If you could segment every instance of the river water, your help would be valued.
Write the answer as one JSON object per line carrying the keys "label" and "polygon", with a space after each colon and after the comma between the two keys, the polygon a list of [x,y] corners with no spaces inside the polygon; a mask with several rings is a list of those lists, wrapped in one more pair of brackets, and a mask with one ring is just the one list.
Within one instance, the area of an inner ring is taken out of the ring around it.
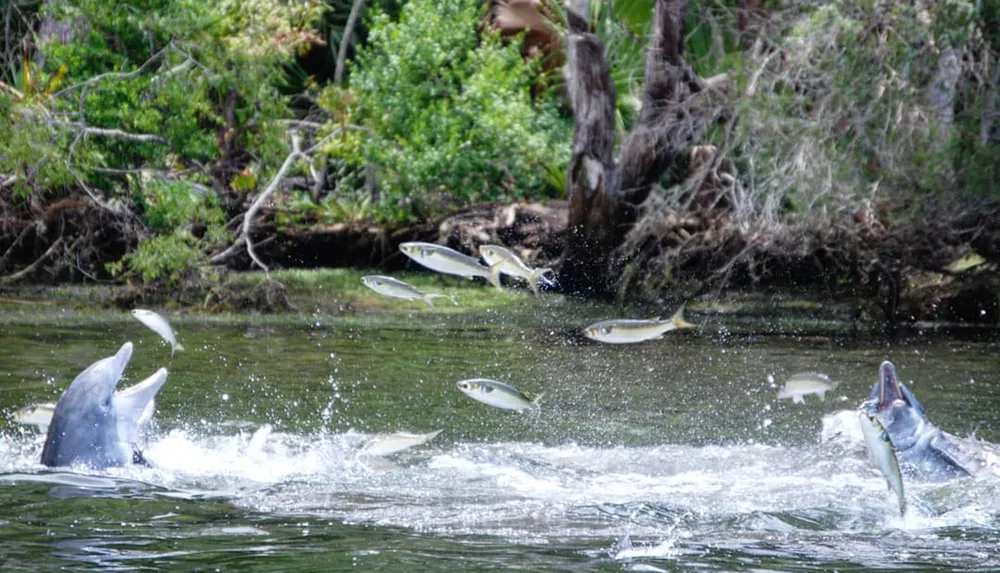
{"label": "river water", "polygon": [[[167,345],[123,312],[83,312],[51,306],[40,312],[0,311],[0,411],[10,415],[25,404],[54,401],[77,373],[130,339],[137,346],[121,388],[166,365],[171,375],[158,398],[157,425],[144,449],[152,467],[51,470],[38,464],[44,438],[34,428],[3,421],[0,451],[0,560],[3,570],[338,571],[860,571],[1000,571],[1000,478],[976,477],[943,484],[905,482],[911,510],[902,518],[883,478],[870,467],[856,437],[820,440],[824,416],[855,408],[867,395],[882,360],[891,359],[939,426],[957,435],[1000,442],[1000,344],[995,334],[974,337],[914,331],[892,342],[875,337],[765,335],[766,321],[734,329],[709,316],[694,316],[701,328],[639,345],[599,345],[576,336],[577,329],[617,311],[545,297],[506,309],[469,312],[416,310],[401,300],[397,312],[284,318],[185,316],[171,317],[186,350],[171,358]],[[455,389],[456,380],[491,377],[543,396],[538,414],[519,414],[476,403]],[[818,370],[843,383],[822,402],[810,395],[804,405],[775,399],[784,377],[805,370]],[[443,431],[431,442],[384,459],[359,456],[359,449],[374,433]]]}

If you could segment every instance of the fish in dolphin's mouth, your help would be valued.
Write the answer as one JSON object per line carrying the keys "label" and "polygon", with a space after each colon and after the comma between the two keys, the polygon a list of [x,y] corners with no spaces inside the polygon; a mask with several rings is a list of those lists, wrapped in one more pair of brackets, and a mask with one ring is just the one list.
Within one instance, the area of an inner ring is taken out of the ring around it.
{"label": "fish in dolphin's mouth", "polygon": [[908,388],[900,382],[894,365],[888,361],[883,361],[879,369],[879,379],[873,387],[869,397],[869,401],[877,412],[885,412],[895,407],[908,407],[913,408],[922,415],[925,415],[923,407]]}

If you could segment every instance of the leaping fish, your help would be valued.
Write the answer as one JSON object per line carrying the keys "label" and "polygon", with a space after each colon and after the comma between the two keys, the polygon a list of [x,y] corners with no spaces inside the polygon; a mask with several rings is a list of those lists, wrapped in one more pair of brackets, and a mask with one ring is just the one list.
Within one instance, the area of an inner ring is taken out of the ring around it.
{"label": "leaping fish", "polygon": [[13,416],[13,421],[20,424],[27,425],[33,425],[39,428],[40,431],[44,432],[50,424],[56,405],[55,403],[40,403],[26,406],[18,410]]}
{"label": "leaping fish", "polygon": [[521,412],[540,409],[539,403],[544,394],[537,395],[534,399],[530,399],[514,387],[499,381],[481,378],[458,381],[457,388],[471,398],[482,403],[499,408]]}
{"label": "leaping fish", "polygon": [[635,343],[661,338],[668,331],[684,328],[690,328],[695,326],[683,319],[684,305],[682,305],[669,320],[654,319],[650,320],[616,319],[601,321],[591,325],[583,330],[583,334],[588,338],[602,342],[614,344]]}
{"label": "leaping fish", "polygon": [[888,486],[896,495],[899,505],[901,515],[905,515],[906,504],[901,473],[895,449],[885,428],[874,414],[864,407],[859,414],[859,418],[870,460],[875,468],[879,470],[885,478]]}
{"label": "leaping fish", "polygon": [[793,375],[786,381],[784,387],[779,391],[778,399],[784,399],[791,398],[794,403],[804,403],[804,395],[817,394],[822,402],[825,398],[825,393],[834,390],[841,382],[832,382],[827,375],[815,372],[802,372]]}
{"label": "leaping fish", "polygon": [[417,434],[402,432],[393,433],[393,434],[375,436],[362,447],[360,454],[368,456],[381,457],[388,456],[428,442],[444,430],[438,430],[424,434]]}
{"label": "leaping fish", "polygon": [[171,357],[176,350],[184,350],[184,348],[177,340],[175,332],[165,318],[157,313],[149,310],[141,309],[135,309],[131,311],[133,317],[152,330],[171,345]]}
{"label": "leaping fish", "polygon": [[378,275],[369,275],[361,278],[361,282],[370,289],[380,294],[387,296],[409,300],[421,300],[432,308],[434,305],[432,299],[444,297],[448,295],[433,293],[423,293],[416,288],[403,281],[391,277]]}
{"label": "leaping fish", "polygon": [[521,258],[511,251],[499,245],[482,245],[479,249],[483,258],[489,266],[489,281],[499,287],[500,283],[499,278],[500,273],[521,278],[527,281],[532,291],[537,295],[539,291],[539,282],[550,282],[544,277],[553,270],[548,268],[533,269],[523,262]]}
{"label": "leaping fish", "polygon": [[476,259],[444,246],[430,243],[418,242],[406,242],[399,245],[401,252],[419,264],[437,272],[465,277],[467,278],[482,277],[490,280],[489,269]]}

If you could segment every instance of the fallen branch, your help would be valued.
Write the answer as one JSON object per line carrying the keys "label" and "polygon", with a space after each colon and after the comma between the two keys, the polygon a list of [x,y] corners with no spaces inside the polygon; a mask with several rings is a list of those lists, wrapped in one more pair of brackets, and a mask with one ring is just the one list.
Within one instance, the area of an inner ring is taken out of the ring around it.
{"label": "fallen branch", "polygon": [[63,240],[60,236],[42,255],[31,264],[19,271],[10,275],[4,277],[0,277],[0,284],[9,284],[18,281],[36,270],[40,264],[50,257],[58,248],[62,246]]}

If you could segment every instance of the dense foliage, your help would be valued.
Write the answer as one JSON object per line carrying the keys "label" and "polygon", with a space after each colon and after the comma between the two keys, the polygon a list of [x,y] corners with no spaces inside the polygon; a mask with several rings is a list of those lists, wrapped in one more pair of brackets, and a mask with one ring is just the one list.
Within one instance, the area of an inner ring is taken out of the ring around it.
{"label": "dense foliage", "polygon": [[[0,47],[0,276],[22,268],[63,236],[63,276],[123,275],[144,282],[179,284],[235,240],[243,215],[270,183],[290,151],[293,132],[306,151],[276,183],[258,221],[280,226],[349,221],[393,225],[438,216],[474,202],[562,196],[573,130],[558,66],[558,40],[542,53],[525,49],[519,35],[500,37],[487,22],[487,4],[477,0],[423,0],[366,2],[357,29],[344,29],[354,1],[342,0],[13,0],[1,8],[7,34]],[[712,126],[701,143],[713,143],[726,154],[718,166],[736,177],[728,199],[734,220],[772,225],[883,209],[898,217],[923,218],[926,205],[962,205],[965,197],[1000,196],[1000,98],[1000,5],[995,1],[952,0],[917,4],[886,0],[847,0],[836,3],[690,3],[687,40],[688,58],[701,77],[726,72],[731,79],[725,120]],[[653,0],[592,1],[591,25],[607,48],[617,99],[619,141],[638,115]],[[342,39],[353,40],[345,83],[332,84]],[[661,196],[679,201],[685,169],[677,169]],[[546,7],[553,31],[566,30],[559,3]],[[69,217],[80,204],[103,215]],[[759,5],[752,14],[737,6]]]}
{"label": "dense foliage", "polygon": [[[396,21],[381,13],[374,16],[369,34],[369,44],[355,61],[348,95],[331,86],[320,100],[332,112],[345,114],[358,125],[343,129],[324,147],[331,157],[357,168],[369,167],[379,187],[373,210],[379,220],[393,221],[431,215],[474,201],[508,200],[549,195],[552,191],[546,180],[547,171],[564,172],[568,160],[571,123],[559,116],[553,99],[532,100],[531,91],[536,77],[534,61],[524,62],[517,43],[505,43],[495,34],[477,35],[476,28],[482,16],[478,0],[411,0]],[[343,124],[335,119],[331,129]]]}
{"label": "dense foliage", "polygon": [[771,221],[834,216],[839,211],[870,218],[875,210],[890,218],[918,219],[924,216],[960,216],[977,197],[1000,198],[1000,135],[997,131],[998,53],[995,44],[999,32],[990,21],[989,3],[960,0],[922,4],[855,0],[838,3],[820,3],[808,12],[774,16],[780,35],[768,39],[776,49],[751,51],[744,77],[744,97],[738,102],[740,119],[735,136],[736,156],[742,169],[737,218]]}

